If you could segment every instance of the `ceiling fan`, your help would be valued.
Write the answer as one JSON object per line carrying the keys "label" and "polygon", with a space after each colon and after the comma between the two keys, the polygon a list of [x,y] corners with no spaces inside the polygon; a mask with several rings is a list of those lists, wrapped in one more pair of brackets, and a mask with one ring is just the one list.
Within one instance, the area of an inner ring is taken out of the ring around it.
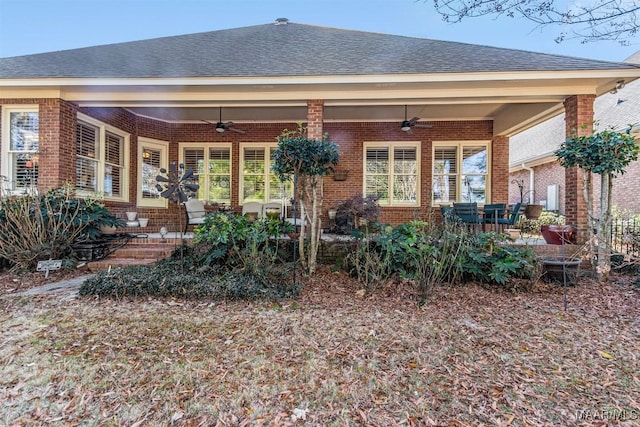
{"label": "ceiling fan", "polygon": [[[219,107],[219,121],[216,123],[215,128],[217,132],[223,134],[227,130],[235,132],[242,134],[247,133],[243,130],[239,129],[233,127],[233,122],[229,121],[225,122],[222,121],[222,107]],[[212,124],[211,122],[207,121],[207,123],[211,123]]]}
{"label": "ceiling fan", "polygon": [[410,133],[412,127],[425,128],[432,128],[432,125],[425,124],[421,124],[417,123],[420,119],[419,117],[414,117],[408,120],[407,117],[407,105],[405,105],[405,113],[403,122],[401,124],[401,129],[402,131]]}

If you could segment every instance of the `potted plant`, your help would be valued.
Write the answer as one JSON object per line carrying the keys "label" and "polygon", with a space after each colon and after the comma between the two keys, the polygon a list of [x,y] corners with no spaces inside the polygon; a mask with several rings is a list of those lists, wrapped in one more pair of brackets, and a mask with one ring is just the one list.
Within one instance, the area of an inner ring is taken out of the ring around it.
{"label": "potted plant", "polygon": [[536,220],[539,218],[545,206],[539,204],[531,203],[525,203],[525,196],[530,195],[528,202],[531,202],[534,197],[535,192],[532,188],[529,191],[525,191],[524,180],[515,179],[510,182],[517,185],[519,189],[520,199],[520,203],[525,207],[524,214],[527,219]]}
{"label": "potted plant", "polygon": [[574,226],[565,224],[565,220],[564,216],[548,212],[543,215],[538,221],[540,225],[540,231],[546,243],[550,244],[559,245],[564,243],[575,244],[577,240],[577,228]]}

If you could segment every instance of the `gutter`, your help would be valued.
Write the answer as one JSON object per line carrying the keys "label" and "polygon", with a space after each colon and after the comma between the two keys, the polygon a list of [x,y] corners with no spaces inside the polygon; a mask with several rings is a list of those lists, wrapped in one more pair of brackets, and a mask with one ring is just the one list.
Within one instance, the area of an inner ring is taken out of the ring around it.
{"label": "gutter", "polygon": [[522,169],[529,171],[529,192],[531,196],[530,197],[529,203],[531,204],[535,204],[535,176],[534,169],[530,167],[527,167],[525,162],[522,162],[521,167],[522,165]]}

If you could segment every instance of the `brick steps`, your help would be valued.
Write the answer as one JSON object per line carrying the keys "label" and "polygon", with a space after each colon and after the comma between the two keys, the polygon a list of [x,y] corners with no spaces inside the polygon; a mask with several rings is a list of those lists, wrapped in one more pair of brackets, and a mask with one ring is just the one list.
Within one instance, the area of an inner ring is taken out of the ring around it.
{"label": "brick steps", "polygon": [[104,259],[95,261],[89,262],[86,267],[89,271],[94,272],[116,268],[137,265],[146,265],[162,259],[168,258],[172,253],[181,243],[179,239],[163,239],[152,237],[147,238],[133,238],[123,247],[116,250]]}

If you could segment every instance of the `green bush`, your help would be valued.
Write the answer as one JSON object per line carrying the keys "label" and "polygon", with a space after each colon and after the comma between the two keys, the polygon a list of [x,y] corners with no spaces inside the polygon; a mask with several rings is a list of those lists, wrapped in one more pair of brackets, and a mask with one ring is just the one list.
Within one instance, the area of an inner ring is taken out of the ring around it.
{"label": "green bush", "polygon": [[542,225],[560,224],[565,224],[565,216],[548,211],[543,211],[540,215],[538,219],[534,220],[532,219],[528,219],[523,216],[519,219],[517,226],[519,228],[525,233],[534,234],[539,234]]}
{"label": "green bush", "polygon": [[533,249],[506,245],[506,237],[495,233],[473,233],[466,227],[455,222],[446,224],[442,227],[434,227],[427,222],[415,221],[394,227],[385,226],[378,233],[364,236],[359,241],[355,250],[347,256],[347,270],[369,289],[395,276],[415,281],[422,296],[426,296],[434,286],[446,283],[452,284],[472,281],[499,285],[511,289],[510,281],[514,279],[531,279],[536,277],[539,268]]}

